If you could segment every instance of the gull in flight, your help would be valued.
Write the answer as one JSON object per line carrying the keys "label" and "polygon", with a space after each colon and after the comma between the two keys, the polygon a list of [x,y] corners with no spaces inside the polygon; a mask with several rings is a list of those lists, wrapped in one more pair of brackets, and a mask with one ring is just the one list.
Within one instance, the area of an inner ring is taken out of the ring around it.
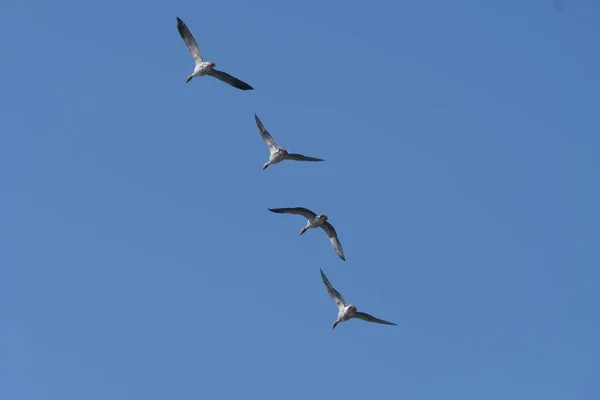
{"label": "gull in flight", "polygon": [[277,208],[273,209],[269,208],[269,211],[276,213],[291,214],[296,214],[304,216],[308,220],[306,226],[301,229],[300,234],[301,235],[308,229],[321,227],[324,230],[332,244],[334,249],[340,258],[345,261],[345,257],[343,251],[342,246],[339,240],[336,232],[332,225],[328,222],[327,223],[328,218],[325,214],[317,215],[308,209],[300,207],[295,207],[293,208]]}
{"label": "gull in flight", "polygon": [[192,55],[195,63],[195,67],[193,73],[187,77],[186,82],[187,83],[195,77],[209,75],[218,79],[232,86],[242,90],[253,90],[253,87],[242,81],[224,72],[213,69],[217,65],[213,62],[204,61],[197,43],[192,34],[186,25],[181,19],[177,17],[177,28],[188,49]]}
{"label": "gull in flight", "polygon": [[352,318],[358,318],[366,321],[371,322],[389,325],[397,325],[397,324],[376,318],[369,314],[357,311],[357,308],[353,305],[347,305],[345,301],[338,291],[333,287],[324,273],[320,270],[322,279],[330,296],[335,302],[339,310],[337,319],[333,324],[333,330],[339,323],[347,321]]}
{"label": "gull in flight", "polygon": [[309,157],[299,154],[289,153],[286,149],[277,146],[273,138],[265,128],[258,116],[257,116],[255,112],[255,120],[258,128],[260,132],[261,136],[269,148],[270,154],[269,161],[265,163],[262,169],[264,170],[270,165],[279,163],[285,160],[306,161],[326,161],[319,158]]}

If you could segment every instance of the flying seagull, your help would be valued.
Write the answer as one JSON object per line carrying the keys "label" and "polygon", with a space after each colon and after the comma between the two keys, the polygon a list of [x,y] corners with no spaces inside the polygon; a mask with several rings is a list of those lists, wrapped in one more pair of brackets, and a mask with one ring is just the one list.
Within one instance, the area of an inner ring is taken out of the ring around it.
{"label": "flying seagull", "polygon": [[213,62],[204,61],[197,43],[192,34],[186,25],[181,19],[177,17],[177,28],[188,49],[192,55],[195,63],[195,67],[193,73],[187,77],[186,82],[187,83],[195,77],[199,76],[209,75],[218,79],[232,86],[242,90],[253,90],[253,87],[242,81],[224,72],[213,69],[217,65]]}
{"label": "flying seagull", "polygon": [[330,296],[335,302],[338,308],[338,318],[333,324],[332,330],[340,323],[347,321],[352,318],[358,318],[366,321],[389,325],[397,325],[397,324],[376,318],[369,314],[357,311],[356,305],[347,305],[340,293],[333,287],[324,273],[320,270],[322,279]]}
{"label": "flying seagull", "polygon": [[304,216],[308,220],[306,226],[301,229],[300,234],[301,235],[308,229],[321,227],[326,233],[333,246],[334,249],[340,258],[345,261],[345,257],[343,251],[342,246],[339,240],[336,232],[332,225],[328,222],[327,223],[328,218],[325,214],[317,215],[308,209],[300,207],[295,207],[293,208],[277,208],[273,209],[269,208],[269,211],[276,213],[291,214],[296,214]]}
{"label": "flying seagull", "polygon": [[286,149],[277,146],[273,138],[265,128],[258,116],[257,116],[255,112],[255,120],[258,128],[260,132],[261,136],[267,145],[269,149],[270,153],[269,161],[264,164],[262,169],[264,170],[270,165],[279,163],[285,160],[306,161],[326,161],[319,158],[309,157],[299,154],[289,153]]}

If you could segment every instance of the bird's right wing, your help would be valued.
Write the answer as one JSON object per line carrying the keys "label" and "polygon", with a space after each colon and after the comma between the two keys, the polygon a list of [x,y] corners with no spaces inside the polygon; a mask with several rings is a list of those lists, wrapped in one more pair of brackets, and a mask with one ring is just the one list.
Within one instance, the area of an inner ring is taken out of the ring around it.
{"label": "bird's right wing", "polygon": [[303,155],[294,153],[290,153],[287,157],[287,159],[298,161],[325,161],[325,160],[318,158],[305,156]]}
{"label": "bird's right wing", "polygon": [[296,207],[292,208],[275,208],[273,209],[269,208],[269,211],[276,213],[291,214],[295,214],[304,216],[305,218],[309,220],[313,219],[317,215],[315,213],[305,208],[301,207]]}
{"label": "bird's right wing", "polygon": [[357,318],[370,322],[389,325],[397,325],[397,324],[380,319],[372,316],[372,315],[362,312],[355,312],[352,316],[353,318]]}
{"label": "bird's right wing", "polygon": [[178,30],[188,49],[192,55],[195,63],[196,64],[203,62],[203,59],[198,45],[195,39],[185,23],[181,19],[177,17],[177,26]]}
{"label": "bird's right wing", "polygon": [[326,233],[334,249],[340,258],[345,261],[345,257],[341,243],[334,228],[329,222],[325,222],[321,226]]}
{"label": "bird's right wing", "polygon": [[255,112],[255,120],[260,133],[262,138],[267,145],[271,154],[275,153],[277,151],[277,147],[276,143],[270,134],[266,129],[259,118]]}
{"label": "bird's right wing", "polygon": [[346,307],[346,303],[345,301],[339,292],[334,288],[333,287],[326,276],[323,272],[324,271],[320,270],[322,278],[323,281],[330,296],[335,302],[339,310],[340,311],[341,311]]}
{"label": "bird's right wing", "polygon": [[232,86],[241,90],[253,90],[253,87],[237,78],[233,77],[233,76],[222,71],[217,70],[213,68],[207,74],[220,80]]}

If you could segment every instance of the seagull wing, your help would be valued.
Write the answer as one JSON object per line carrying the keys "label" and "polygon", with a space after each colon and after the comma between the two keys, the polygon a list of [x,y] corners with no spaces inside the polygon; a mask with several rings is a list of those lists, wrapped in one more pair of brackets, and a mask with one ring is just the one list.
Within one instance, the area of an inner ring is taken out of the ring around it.
{"label": "seagull wing", "polygon": [[299,154],[290,153],[286,158],[290,160],[301,161],[326,161],[324,160],[319,158],[309,157]]}
{"label": "seagull wing", "polygon": [[345,301],[339,292],[334,288],[333,287],[326,276],[323,272],[324,271],[320,270],[322,278],[323,281],[326,287],[327,291],[330,296],[335,302],[339,310],[340,311],[341,311],[346,307],[346,303]]}
{"label": "seagull wing", "polygon": [[222,71],[219,71],[213,68],[207,74],[220,80],[232,86],[241,90],[253,90],[253,87],[246,83]]}
{"label": "seagull wing", "polygon": [[338,238],[336,231],[330,223],[326,221],[321,226],[326,233],[333,246],[334,249],[340,258],[345,261],[345,258],[341,243]]}
{"label": "seagull wing", "polygon": [[289,214],[296,214],[304,216],[307,220],[313,219],[316,215],[315,213],[305,208],[299,207],[295,207],[293,208],[275,208],[273,209],[269,208],[269,211],[276,213]]}
{"label": "seagull wing", "polygon": [[198,44],[195,39],[185,23],[181,19],[177,17],[177,27],[180,35],[184,41],[188,49],[192,55],[196,65],[204,61],[203,60]]}
{"label": "seagull wing", "polygon": [[265,128],[258,116],[257,116],[255,112],[255,120],[260,133],[262,138],[267,145],[271,154],[275,153],[277,151],[277,147],[276,143],[270,134]]}
{"label": "seagull wing", "polygon": [[352,316],[352,318],[356,318],[371,322],[382,324],[390,325],[394,325],[396,326],[397,324],[380,319],[376,318],[369,314],[361,312],[355,312]]}

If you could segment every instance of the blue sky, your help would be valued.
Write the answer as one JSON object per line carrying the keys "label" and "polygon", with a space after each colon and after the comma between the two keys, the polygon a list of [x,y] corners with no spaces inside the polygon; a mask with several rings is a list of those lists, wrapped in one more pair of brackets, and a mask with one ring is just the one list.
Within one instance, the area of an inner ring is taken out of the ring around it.
{"label": "blue sky", "polygon": [[[7,1],[0,12],[0,185],[0,398],[13,400],[236,399],[378,398],[383,399],[596,399],[600,397],[599,230],[600,69],[600,2],[568,1],[562,14],[555,11],[551,0],[486,2],[473,0],[406,2],[155,1]],[[207,60],[254,86],[255,92],[241,92],[209,77],[184,83],[194,64],[175,28],[177,15],[189,25]],[[297,235],[304,222],[300,217],[271,214],[266,208],[302,206],[328,214],[344,246],[347,262],[338,259],[322,231]],[[397,323],[397,328],[353,320],[331,329],[337,310],[320,280],[319,267],[348,301],[362,310]],[[285,163],[260,171],[269,154],[252,119],[255,111],[282,147],[328,160],[324,163]]]}

